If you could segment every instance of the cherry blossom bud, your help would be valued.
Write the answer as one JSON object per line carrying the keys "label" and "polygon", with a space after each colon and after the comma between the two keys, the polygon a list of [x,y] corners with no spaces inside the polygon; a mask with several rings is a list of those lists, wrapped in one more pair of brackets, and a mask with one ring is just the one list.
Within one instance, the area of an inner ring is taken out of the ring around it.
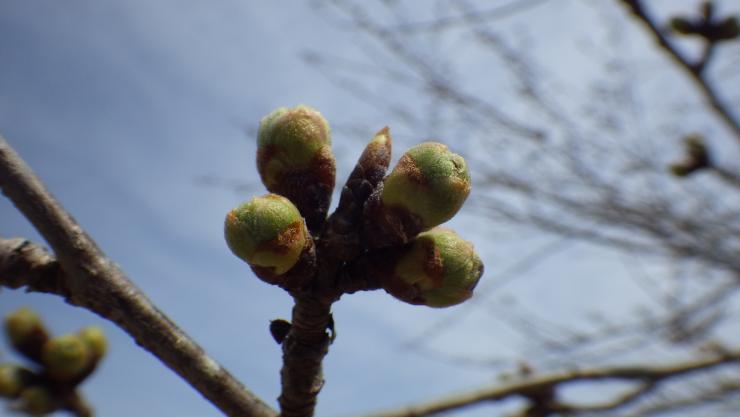
{"label": "cherry blossom bud", "polygon": [[292,201],[306,220],[308,228],[313,232],[320,230],[326,218],[335,182],[335,161],[331,148],[331,135],[328,123],[320,113],[314,109],[306,106],[299,106],[293,109],[279,108],[262,119],[259,130],[258,141],[257,167],[263,183],[270,192],[282,195]]}
{"label": "cherry blossom bud", "polygon": [[235,255],[248,263],[259,277],[268,283],[275,284],[287,289],[299,289],[308,283],[315,270],[315,254],[313,241],[297,208],[289,199],[276,194],[266,194],[241,205],[228,213],[225,222],[225,236],[228,246]]}
{"label": "cherry blossom bud", "polygon": [[420,234],[412,243],[401,249],[401,255],[393,262],[392,270],[382,274],[379,278],[384,289],[393,296],[408,303],[426,305],[432,307],[446,307],[458,304],[470,298],[483,272],[483,265],[472,244],[464,240],[452,230],[438,227]]}

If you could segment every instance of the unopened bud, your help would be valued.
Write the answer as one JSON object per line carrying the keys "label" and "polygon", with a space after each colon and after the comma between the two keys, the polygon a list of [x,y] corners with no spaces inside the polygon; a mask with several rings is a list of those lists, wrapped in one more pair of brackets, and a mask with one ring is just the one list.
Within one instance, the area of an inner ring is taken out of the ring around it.
{"label": "unopened bud", "polygon": [[382,187],[367,202],[365,212],[365,236],[369,247],[380,247],[407,243],[420,232],[430,229],[445,222],[454,216],[467,198],[471,189],[471,179],[464,158],[451,152],[444,144],[433,142],[426,142],[410,148],[400,159],[393,171],[384,179]]}
{"label": "unopened bud", "polygon": [[11,343],[16,350],[33,360],[39,361],[42,347],[49,337],[40,316],[32,310],[28,308],[21,308],[6,316],[5,321],[5,327],[6,333]]}
{"label": "unopened bud", "polygon": [[269,191],[286,197],[294,203],[305,218],[310,231],[318,231],[325,220],[331,199],[331,195],[335,184],[335,160],[331,150],[331,135],[328,123],[320,113],[314,109],[306,106],[299,106],[293,109],[279,108],[262,119],[259,130],[258,141],[257,167],[262,180]]}
{"label": "unopened bud", "polygon": [[108,346],[107,339],[102,329],[97,326],[86,326],[79,331],[78,334],[79,338],[85,343],[93,356],[96,362],[106,354]]}
{"label": "unopened bud", "polygon": [[14,364],[0,364],[0,397],[12,398],[16,398],[32,379],[33,375],[29,370]]}
{"label": "unopened bud", "polygon": [[343,188],[338,206],[327,222],[327,226],[321,237],[321,241],[323,253],[329,253],[338,259],[345,261],[350,261],[357,257],[363,249],[361,241],[362,221],[363,211],[365,203],[381,182],[387,170],[391,157],[392,142],[389,130],[386,126],[376,133],[372,140],[368,143]]}
{"label": "unopened bud", "polygon": [[315,264],[315,255],[313,241],[309,234],[304,221],[295,205],[285,197],[275,194],[268,194],[253,199],[232,210],[227,214],[225,222],[225,236],[228,246],[235,255],[248,263],[259,277],[269,283],[279,285],[287,289],[292,289],[304,286],[312,275]]}
{"label": "unopened bud", "polygon": [[42,354],[43,362],[49,375],[56,380],[73,380],[77,378],[88,370],[93,358],[93,355],[88,346],[79,335],[73,334],[54,337],[45,344]]}
{"label": "unopened bud", "polygon": [[384,289],[393,296],[408,303],[426,305],[432,307],[447,307],[461,303],[471,297],[474,289],[483,273],[483,265],[472,244],[464,240],[452,230],[443,228],[435,228],[427,232],[421,233],[410,245],[399,249],[401,253],[392,264],[391,270],[382,272],[379,278]]}

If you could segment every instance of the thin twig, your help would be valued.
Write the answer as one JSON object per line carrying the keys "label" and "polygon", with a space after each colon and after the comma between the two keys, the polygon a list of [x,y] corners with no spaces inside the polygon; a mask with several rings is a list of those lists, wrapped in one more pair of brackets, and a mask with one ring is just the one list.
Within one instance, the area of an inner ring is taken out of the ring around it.
{"label": "thin twig", "polygon": [[[56,254],[57,260],[48,255],[42,256],[39,249],[26,241],[3,240],[1,283],[9,280],[18,284],[28,285],[28,289],[60,294],[68,303],[88,309],[113,322],[131,335],[138,344],[153,354],[185,380],[224,413],[231,416],[275,417],[276,412],[248,390],[227,371],[213,360],[191,339],[157,308],[148,299],[96,245],[91,239],[45,188],[39,179],[4,139],[0,136],[0,186],[3,192],[42,234]],[[24,268],[38,271],[47,268],[58,273],[42,274],[24,282],[24,277],[11,274]],[[52,265],[58,261],[59,267]]]}
{"label": "thin twig", "polygon": [[[435,400],[426,403],[405,407],[395,410],[370,415],[366,417],[420,417],[432,415],[443,412],[457,410],[486,402],[495,402],[514,396],[530,397],[534,393],[542,392],[570,382],[589,380],[623,380],[640,382],[644,384],[656,384],[661,381],[694,372],[706,370],[728,363],[740,361],[740,349],[721,355],[709,358],[680,362],[676,364],[652,367],[648,366],[614,367],[573,370],[546,375],[534,376],[508,383],[499,384],[488,387]],[[633,401],[637,398],[627,395],[621,398],[625,401]],[[638,390],[642,393],[648,393],[653,387]],[[572,405],[571,409],[576,407]]]}
{"label": "thin twig", "polygon": [[[707,388],[694,390],[688,395],[672,396],[664,401],[644,405],[623,414],[618,414],[614,417],[635,417],[666,416],[670,411],[681,410],[690,407],[705,406],[712,403],[723,404],[727,404],[729,396],[733,395],[737,396],[740,391],[740,381],[736,380],[728,380]],[[714,417],[719,414],[709,413],[705,411],[700,414],[709,415]],[[736,416],[736,409],[726,415]],[[694,415],[700,415],[698,412]]]}
{"label": "thin twig", "polygon": [[703,71],[708,62],[709,56],[705,57],[701,65],[697,65],[689,61],[673,44],[662,32],[658,26],[647,13],[641,0],[619,0],[628,7],[633,15],[641,22],[642,22],[653,36],[660,47],[666,51],[669,55],[691,78],[697,85],[707,101],[719,117],[723,120],[733,133],[736,139],[740,142],[740,122],[735,115],[733,115],[729,107],[719,96],[717,92],[704,75],[707,71]]}
{"label": "thin twig", "polygon": [[439,19],[428,21],[409,22],[390,28],[402,32],[436,31],[463,24],[469,23],[470,21],[490,23],[492,21],[509,17],[529,10],[546,2],[548,0],[518,0],[486,10],[477,10],[460,15],[443,17]]}

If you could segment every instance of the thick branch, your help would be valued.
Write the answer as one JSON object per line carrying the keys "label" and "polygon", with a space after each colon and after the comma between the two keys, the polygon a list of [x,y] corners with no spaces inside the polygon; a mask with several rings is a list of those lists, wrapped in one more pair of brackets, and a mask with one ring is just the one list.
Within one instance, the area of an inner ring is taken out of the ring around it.
{"label": "thick branch", "polygon": [[685,57],[661,31],[660,29],[647,13],[641,0],[619,0],[629,8],[631,12],[649,31],[655,39],[659,46],[666,51],[673,60],[689,75],[699,88],[707,101],[717,114],[727,125],[731,130],[739,142],[740,140],[740,121],[732,113],[728,105],[719,97],[717,92],[708,80],[705,78],[703,68],[707,62],[692,63]]}
{"label": "thick branch", "polygon": [[[512,396],[518,396],[529,397],[537,393],[553,389],[560,385],[576,381],[616,379],[643,383],[645,388],[638,388],[633,395],[628,394],[621,399],[626,402],[634,401],[637,395],[641,395],[650,391],[654,385],[661,381],[689,373],[708,369],[732,362],[740,361],[740,350],[728,352],[720,356],[656,367],[641,366],[627,367],[601,368],[574,370],[546,375],[535,376],[509,383],[501,384],[443,398],[426,403],[401,408],[396,410],[369,415],[368,417],[420,417],[432,415],[443,412],[456,410],[486,402],[499,401]],[[593,407],[596,409],[608,407],[614,404],[605,404]],[[570,406],[571,410],[576,406]]]}
{"label": "thick branch", "polygon": [[[41,182],[4,139],[0,137],[0,186],[3,192],[30,221],[49,243],[57,257],[57,261],[27,241],[3,240],[0,276],[0,284],[16,287],[25,285],[30,289],[62,295],[68,303],[86,308],[115,323],[133,337],[137,343],[157,357],[227,415],[236,416],[274,417],[276,413],[235,379],[232,375],[213,360],[192,340],[151,303],[144,294],[129,281],[115,264],[105,256],[91,239],[45,188]],[[29,275],[18,275],[23,271],[35,271]]]}

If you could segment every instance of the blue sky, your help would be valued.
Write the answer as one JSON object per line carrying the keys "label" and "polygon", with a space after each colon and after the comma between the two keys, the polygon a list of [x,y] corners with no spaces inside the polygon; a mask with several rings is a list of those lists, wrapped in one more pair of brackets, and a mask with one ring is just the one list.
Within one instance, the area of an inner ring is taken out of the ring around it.
{"label": "blue sky", "polygon": [[[372,131],[395,122],[337,88],[299,58],[303,51],[317,48],[337,56],[358,57],[357,40],[316,13],[313,2],[198,1],[98,0],[3,0],[0,11],[0,131],[102,248],[152,300],[214,357],[257,394],[274,405],[279,391],[280,350],[266,331],[269,320],[290,315],[290,300],[284,293],[257,280],[243,263],[230,254],[222,238],[223,217],[230,208],[264,191],[256,175],[254,130],[260,118],[277,107],[307,103],[320,109],[330,123],[358,122],[371,127],[364,138],[335,134],[334,142],[339,161],[338,183],[343,181]],[[433,395],[474,387],[495,379],[488,369],[456,366],[402,347],[423,329],[462,309],[440,311],[404,305],[381,292],[346,297],[334,307],[339,336],[325,363],[327,382],[320,397],[319,415],[353,415],[426,399]],[[5,291],[0,293],[0,316],[20,306],[32,306],[42,312],[53,332],[66,333],[88,324],[103,325],[112,342],[111,353],[84,389],[100,416],[218,416],[217,410],[118,329],[90,313],[64,304],[56,297]],[[568,258],[556,257],[531,270],[517,289],[543,311],[555,311],[566,320],[581,310],[571,309],[567,293],[553,297],[552,286],[542,285],[557,268],[570,268],[557,287],[584,288],[612,309],[626,308],[607,295],[617,292],[636,296],[636,289],[608,280],[625,274],[619,256],[574,244]],[[500,324],[482,335],[478,328],[490,317],[483,313],[458,323],[453,331],[433,340],[433,349],[471,354],[493,354],[516,363],[516,335]],[[515,255],[547,240],[541,236],[528,236],[502,248],[497,246],[493,228],[466,211],[450,223],[475,243],[488,268],[485,279],[493,279]],[[43,241],[7,200],[0,198],[0,234]],[[232,179],[251,186],[239,194],[221,186],[205,186],[198,180],[204,177]],[[396,138],[395,157],[406,146],[428,138],[403,133]],[[532,14],[533,22],[550,23],[551,8]],[[559,12],[577,21],[580,11],[568,6]],[[398,101],[414,102],[414,96],[399,96]]]}

